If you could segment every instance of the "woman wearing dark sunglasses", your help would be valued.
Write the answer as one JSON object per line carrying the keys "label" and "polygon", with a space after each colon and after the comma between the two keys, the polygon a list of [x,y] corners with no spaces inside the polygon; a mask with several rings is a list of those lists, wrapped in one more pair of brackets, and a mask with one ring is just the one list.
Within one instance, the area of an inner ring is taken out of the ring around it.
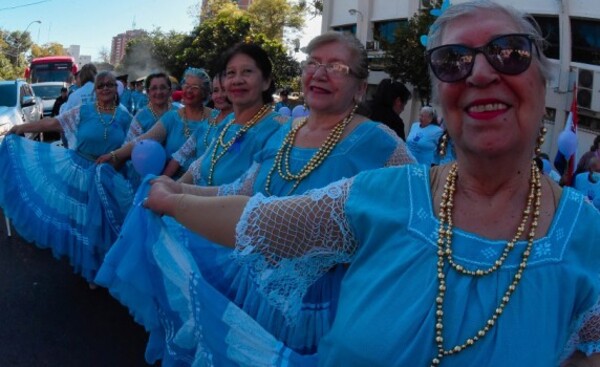
{"label": "woman wearing dark sunglasses", "polygon": [[[437,167],[414,165],[366,172],[305,195],[281,198],[248,197],[204,198],[174,193],[159,181],[153,185],[146,206],[176,218],[185,225],[223,245],[234,246],[236,259],[250,267],[258,278],[273,279],[273,288],[263,290],[281,296],[302,293],[307,280],[316,278],[336,263],[351,263],[343,281],[334,325],[318,346],[318,364],[326,366],[557,366],[568,357],[567,341],[578,330],[581,315],[598,300],[600,255],[600,215],[581,195],[568,188],[563,191],[540,173],[532,158],[539,143],[548,71],[537,28],[522,13],[487,0],[452,5],[434,22],[429,37],[429,55],[434,91],[456,152],[456,163]],[[203,330],[203,346],[232,341],[227,356],[239,357],[239,365],[245,365],[247,356],[265,357],[279,345],[265,337],[251,320],[236,318],[234,310],[211,314],[205,303],[197,303],[197,320],[231,325],[235,332],[219,338]],[[300,365],[301,356],[292,352],[286,362]]]}
{"label": "woman wearing dark sunglasses", "polygon": [[[39,122],[16,126],[11,130],[0,148],[1,166],[0,202],[5,214],[22,237],[42,248],[51,248],[56,257],[68,257],[76,272],[82,274],[91,284],[106,250],[103,246],[114,241],[115,234],[107,236],[101,223],[107,220],[106,213],[98,209],[101,205],[101,200],[95,188],[96,158],[121,146],[127,133],[132,117],[126,109],[119,103],[115,76],[110,72],[100,72],[96,77],[94,85],[96,101],[75,107],[53,118],[48,118]],[[17,136],[24,133],[62,131],[68,143],[69,150],[52,144],[36,142]]]}

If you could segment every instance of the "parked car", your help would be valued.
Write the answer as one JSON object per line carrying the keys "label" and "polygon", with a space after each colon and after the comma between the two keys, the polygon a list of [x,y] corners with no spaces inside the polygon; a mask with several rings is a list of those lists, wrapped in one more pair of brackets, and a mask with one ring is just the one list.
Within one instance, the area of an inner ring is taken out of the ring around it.
{"label": "parked car", "polygon": [[0,81],[0,138],[2,138],[11,127],[15,125],[38,121],[43,117],[43,103],[41,98],[37,97],[29,84],[22,80],[13,80],[11,81]]}
{"label": "parked car", "polygon": [[54,104],[56,100],[60,95],[62,88],[66,88],[68,87],[67,83],[63,82],[42,82],[40,83],[35,83],[31,84],[36,96],[41,98],[43,102],[43,112],[44,117],[48,117],[52,115],[52,111]]}

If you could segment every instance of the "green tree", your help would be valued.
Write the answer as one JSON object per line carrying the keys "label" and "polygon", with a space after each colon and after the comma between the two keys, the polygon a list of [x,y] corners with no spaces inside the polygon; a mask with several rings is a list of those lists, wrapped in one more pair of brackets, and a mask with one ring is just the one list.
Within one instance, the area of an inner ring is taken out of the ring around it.
{"label": "green tree", "polygon": [[292,30],[301,30],[304,25],[305,6],[298,4],[293,4],[286,0],[255,0],[249,5],[248,12],[252,21],[252,26],[254,33],[263,33],[266,37],[274,39],[282,39],[284,28],[288,28]]}
{"label": "green tree", "polygon": [[216,16],[224,7],[228,6],[233,5],[234,1],[230,0],[205,0],[205,1],[201,10],[200,19],[201,22],[205,21]]}
{"label": "green tree", "polygon": [[300,73],[299,64],[287,54],[287,51],[280,39],[270,37],[253,28],[252,16],[247,12],[241,10],[235,6],[225,5],[216,16],[201,23],[183,42],[182,65],[206,68],[209,73],[213,74],[222,68],[221,57],[230,47],[241,42],[253,42],[262,46],[269,55],[274,65],[273,75],[277,83],[287,84]]}
{"label": "green tree", "polygon": [[57,56],[66,55],[63,45],[59,43],[51,42],[53,43],[48,43],[43,45],[33,44],[31,47],[31,55],[33,58],[47,56]]}
{"label": "green tree", "polygon": [[[423,104],[429,104],[431,97],[431,84],[428,71],[428,67],[424,59],[425,48],[420,41],[421,36],[427,34],[431,25],[435,18],[430,14],[431,6],[416,13],[408,22],[408,26],[399,28],[396,32],[395,41],[389,44],[382,42],[382,46],[386,53],[384,60],[384,69],[391,77],[404,83],[408,83],[414,86]],[[439,7],[439,1],[436,2],[433,7]]]}
{"label": "green tree", "polygon": [[23,78],[26,65],[25,53],[30,49],[32,42],[29,32],[14,31],[10,32],[0,29],[0,50],[2,51],[0,57],[0,77],[4,79],[10,79]]}

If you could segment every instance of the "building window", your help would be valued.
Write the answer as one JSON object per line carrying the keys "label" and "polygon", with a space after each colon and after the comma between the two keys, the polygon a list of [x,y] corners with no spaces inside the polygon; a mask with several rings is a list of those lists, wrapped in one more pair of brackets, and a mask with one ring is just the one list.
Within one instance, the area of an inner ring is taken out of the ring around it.
{"label": "building window", "polygon": [[356,35],[356,31],[357,27],[356,24],[349,24],[351,25],[336,26],[331,28],[335,31],[341,32],[344,33],[349,33],[353,35]]}
{"label": "building window", "polygon": [[546,57],[554,59],[559,59],[560,31],[558,17],[554,16],[534,16],[534,18],[539,25],[541,30],[541,34],[547,42],[547,48],[543,51]]}
{"label": "building window", "polygon": [[588,64],[596,65],[600,65],[600,21],[588,19],[571,19],[572,45],[572,61]]}
{"label": "building window", "polygon": [[394,42],[396,37],[396,31],[401,28],[406,28],[408,25],[408,19],[396,19],[398,20],[393,20],[377,22],[374,22],[374,39],[381,42],[389,44]]}

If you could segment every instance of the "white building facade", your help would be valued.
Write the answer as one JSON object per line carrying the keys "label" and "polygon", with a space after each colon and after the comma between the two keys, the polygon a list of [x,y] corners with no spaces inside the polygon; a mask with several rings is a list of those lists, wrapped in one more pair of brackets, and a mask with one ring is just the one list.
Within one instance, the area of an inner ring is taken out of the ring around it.
{"label": "white building facade", "polygon": [[[499,3],[510,5],[533,15],[540,25],[544,34],[550,45],[545,52],[552,62],[554,78],[547,87],[546,102],[547,112],[545,120],[548,131],[543,149],[551,158],[556,154],[558,135],[564,127],[573,97],[573,85],[577,84],[580,122],[578,133],[579,147],[577,153],[578,157],[588,151],[595,136],[600,134],[600,1],[582,0],[495,0]],[[383,52],[379,47],[378,39],[385,36],[387,40],[393,40],[394,29],[404,24],[430,0],[324,0],[322,32],[333,29],[353,32],[369,51],[370,69],[369,85],[376,85],[382,79],[388,77],[377,63],[377,59]],[[412,105],[407,107],[402,116],[406,122],[416,121],[420,107],[420,100],[412,99]],[[452,5],[466,0],[451,0]]]}

